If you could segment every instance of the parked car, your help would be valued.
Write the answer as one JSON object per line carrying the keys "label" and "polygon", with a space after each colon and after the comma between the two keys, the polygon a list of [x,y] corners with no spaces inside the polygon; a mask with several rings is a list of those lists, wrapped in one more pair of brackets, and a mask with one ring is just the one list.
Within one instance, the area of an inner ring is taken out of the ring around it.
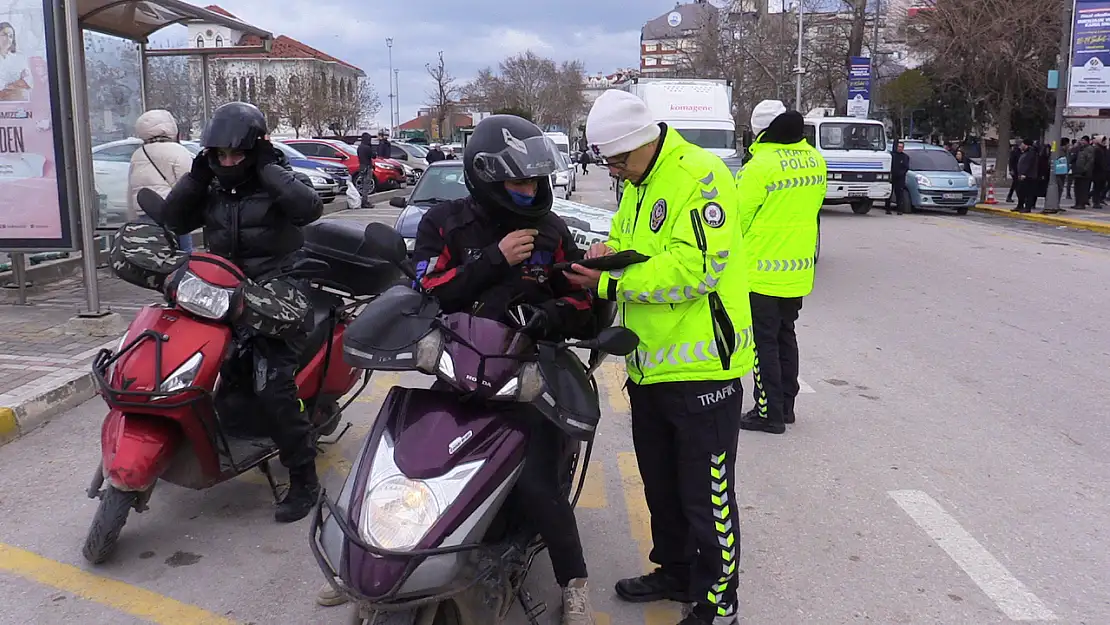
{"label": "parked car", "polygon": [[[355,185],[359,183],[360,164],[357,153],[357,148],[340,140],[330,139],[286,139],[282,142],[292,147],[314,160],[321,160],[346,166]],[[374,183],[371,188],[371,192],[403,186],[408,181],[400,162],[389,159],[376,158],[373,165]]]}
{"label": "parked car", "polygon": [[909,156],[909,170],[904,200],[910,211],[924,208],[953,209],[962,216],[979,200],[979,182],[975,176],[964,171],[961,165],[947,149],[919,142],[905,141],[904,152]]}
{"label": "parked car", "polygon": [[[425,212],[432,206],[441,202],[464,198],[469,195],[464,179],[462,160],[445,160],[431,164],[407,198],[395,197],[390,200],[390,206],[404,209],[396,220],[395,227],[404,237],[409,250],[413,250],[418,225]],[[613,212],[555,197],[553,211],[563,219],[574,236],[577,246],[584,250],[594,243],[607,241]]]}
{"label": "parked car", "polygon": [[576,189],[576,167],[567,158],[563,153],[557,151],[559,162],[559,170],[551,174],[552,187],[556,196],[569,200]]}
{"label": "parked car", "polygon": [[110,227],[119,226],[125,223],[128,206],[128,179],[131,157],[143,144],[143,140],[132,137],[95,146],[92,149],[92,155],[94,174],[94,183],[98,194],[105,196],[99,221],[100,227]]}
{"label": "parked car", "polygon": [[391,144],[391,158],[412,169],[414,174],[413,178],[409,180],[409,184],[415,184],[419,178],[427,168],[428,164],[426,159],[427,149],[422,146],[407,143],[395,142]]}
{"label": "parked car", "polygon": [[334,163],[309,158],[298,150],[280,141],[274,140],[273,145],[285,155],[291,166],[307,169],[316,169],[327,176],[335,179],[339,186],[338,193],[344,194],[351,179],[348,168]]}

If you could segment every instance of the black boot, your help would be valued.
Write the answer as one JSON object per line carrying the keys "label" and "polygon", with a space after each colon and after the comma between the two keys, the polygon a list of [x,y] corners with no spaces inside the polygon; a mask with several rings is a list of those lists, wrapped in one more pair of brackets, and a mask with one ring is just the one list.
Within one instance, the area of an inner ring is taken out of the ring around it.
{"label": "black boot", "polygon": [[742,416],[740,422],[740,429],[747,431],[759,431],[772,434],[782,434],[786,432],[786,427],[784,422],[775,422],[759,414],[756,409],[753,409]]}
{"label": "black boot", "polygon": [[282,523],[289,523],[301,520],[311,512],[318,500],[321,488],[316,472],[316,468],[314,462],[304,466],[290,469],[290,488],[283,500],[279,503],[275,512],[275,521]]}
{"label": "black boot", "polygon": [[637,577],[622,579],[617,582],[615,586],[616,594],[623,600],[634,603],[639,603],[669,600],[684,603],[691,603],[693,598],[690,592],[688,580],[678,575],[657,568],[651,573]]}
{"label": "black boot", "polygon": [[789,398],[784,401],[784,424],[795,424],[796,419],[794,407],[794,399]]}

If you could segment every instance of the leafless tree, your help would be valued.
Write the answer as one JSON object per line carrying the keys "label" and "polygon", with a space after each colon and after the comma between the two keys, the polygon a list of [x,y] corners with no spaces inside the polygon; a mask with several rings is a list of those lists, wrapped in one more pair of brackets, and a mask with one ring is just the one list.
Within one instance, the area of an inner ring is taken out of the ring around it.
{"label": "leafless tree", "polygon": [[148,109],[164,109],[170,111],[176,120],[179,132],[182,138],[190,138],[203,117],[203,96],[200,81],[195,79],[190,68],[190,60],[184,57],[153,57],[148,60],[148,68],[146,89]]}
{"label": "leafless tree", "polygon": [[[940,79],[961,86],[975,98],[984,101],[991,110],[998,129],[998,163],[1007,163],[1011,130],[1011,115],[1024,96],[1040,92],[1046,70],[1054,64],[1061,27],[1057,3],[1020,0],[931,0],[925,10],[920,10],[909,24],[911,44],[929,56]],[[1004,174],[1006,168],[998,167],[996,175]]]}
{"label": "leafless tree", "polygon": [[583,91],[585,80],[584,65],[578,61],[565,62],[558,65],[552,60],[541,57],[530,50],[499,62],[497,73],[491,67],[480,70],[477,77],[465,87],[464,92],[468,99],[490,110],[510,109],[525,112],[538,123],[544,125],[557,125],[571,130],[586,112],[586,101]]}
{"label": "leafless tree", "polygon": [[459,92],[459,88],[455,83],[456,79],[446,68],[443,52],[441,50],[438,55],[438,62],[434,65],[426,63],[426,70],[435,83],[433,90],[428,95],[428,105],[431,107],[438,126],[438,131],[441,136],[448,131],[446,126],[447,120],[452,117]]}

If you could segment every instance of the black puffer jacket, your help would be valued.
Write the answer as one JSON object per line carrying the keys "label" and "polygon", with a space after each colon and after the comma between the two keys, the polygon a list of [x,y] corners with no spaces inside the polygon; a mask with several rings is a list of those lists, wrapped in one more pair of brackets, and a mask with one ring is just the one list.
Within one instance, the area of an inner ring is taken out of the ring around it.
{"label": "black puffer jacket", "polygon": [[244,183],[231,189],[223,189],[217,180],[206,186],[196,180],[190,172],[179,180],[166,198],[164,223],[175,233],[181,234],[203,227],[206,245],[210,252],[231,260],[244,270],[248,277],[255,278],[274,269],[286,268],[297,260],[304,241],[302,227],[320,218],[324,206],[307,176],[292,171],[285,156],[278,152],[278,163],[266,165],[260,173]]}

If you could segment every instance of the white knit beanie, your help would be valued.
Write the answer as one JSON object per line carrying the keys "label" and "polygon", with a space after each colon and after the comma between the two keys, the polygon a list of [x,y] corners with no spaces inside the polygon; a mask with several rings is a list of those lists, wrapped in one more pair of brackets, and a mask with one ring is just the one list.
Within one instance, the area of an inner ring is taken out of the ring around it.
{"label": "white knit beanie", "polygon": [[753,110],[751,117],[751,127],[753,134],[757,135],[770,126],[773,121],[780,115],[788,111],[785,106],[780,100],[763,100]]}
{"label": "white knit beanie", "polygon": [[606,90],[594,103],[588,116],[586,124],[586,137],[594,153],[606,158],[630,152],[657,139],[661,131],[643,100],[633,94],[619,90]]}

